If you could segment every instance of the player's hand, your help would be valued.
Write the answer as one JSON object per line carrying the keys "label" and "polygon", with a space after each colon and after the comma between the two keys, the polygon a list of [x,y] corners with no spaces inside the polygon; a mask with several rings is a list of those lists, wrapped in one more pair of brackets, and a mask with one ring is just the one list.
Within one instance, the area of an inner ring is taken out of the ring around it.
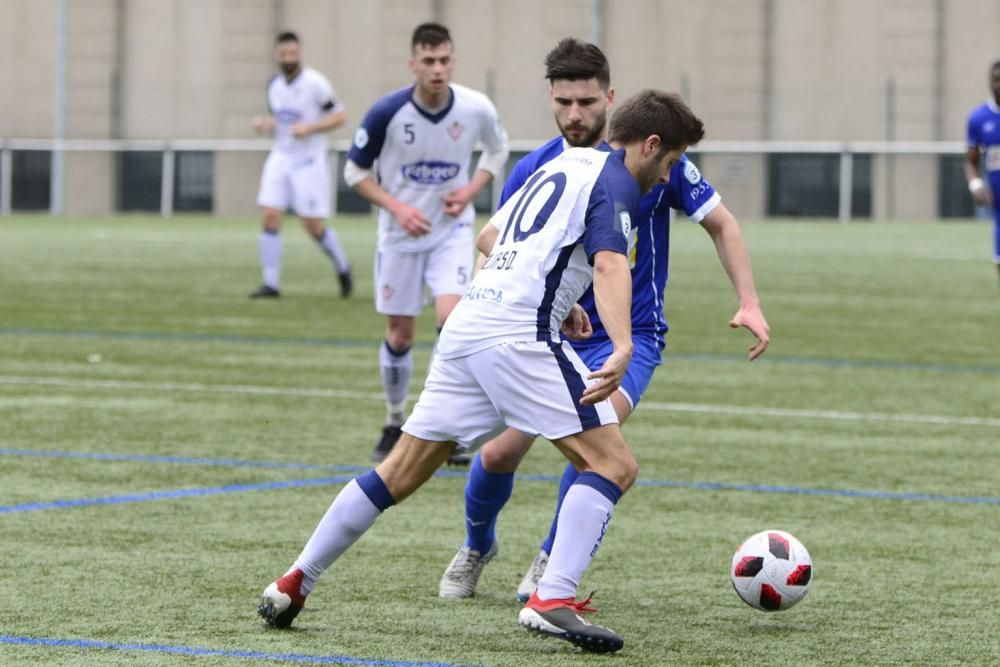
{"label": "player's hand", "polygon": [[462,187],[447,194],[442,198],[445,213],[452,216],[456,216],[460,215],[474,198],[475,195],[469,187]]}
{"label": "player's hand", "polygon": [[769,344],[770,336],[769,326],[759,306],[745,306],[740,308],[730,321],[729,326],[734,329],[745,327],[756,337],[757,342],[749,347],[748,358],[751,362],[764,353]]}
{"label": "player's hand", "polygon": [[391,212],[396,221],[406,232],[412,236],[421,236],[427,234],[431,228],[430,222],[425,218],[419,209],[409,206],[405,204],[399,203]]}
{"label": "player's hand", "polygon": [[598,380],[589,385],[583,393],[579,403],[586,405],[592,405],[608,398],[620,385],[632,356],[632,347],[626,349],[616,349],[605,362],[601,369],[588,375],[588,379]]}
{"label": "player's hand", "polygon": [[988,207],[992,206],[992,194],[989,186],[984,185],[972,192],[972,196],[977,205],[984,207]]}
{"label": "player's hand", "polygon": [[253,118],[252,125],[254,130],[258,133],[268,133],[274,130],[274,119],[270,116],[257,116]]}
{"label": "player's hand", "polygon": [[307,123],[295,123],[290,128],[292,133],[295,138],[300,140],[309,136],[313,131],[311,125]]}
{"label": "player's hand", "polygon": [[561,330],[564,336],[571,340],[586,340],[592,336],[593,331],[589,316],[585,310],[578,304],[574,304],[562,324]]}

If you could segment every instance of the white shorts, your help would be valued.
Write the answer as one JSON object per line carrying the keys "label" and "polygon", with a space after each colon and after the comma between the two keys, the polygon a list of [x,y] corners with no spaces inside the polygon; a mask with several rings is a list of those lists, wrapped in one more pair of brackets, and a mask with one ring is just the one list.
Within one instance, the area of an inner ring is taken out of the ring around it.
{"label": "white shorts", "polygon": [[277,209],[283,211],[291,208],[299,217],[325,219],[330,217],[331,179],[328,161],[325,153],[312,156],[295,156],[273,151],[269,155],[263,168],[257,202],[259,206]]}
{"label": "white shorts", "polygon": [[609,399],[592,406],[580,405],[579,399],[588,384],[586,377],[590,371],[568,343],[554,344],[533,341],[503,344],[456,359],[435,358],[421,394],[402,430],[416,437],[432,441],[452,441],[471,451],[509,427],[552,440],[619,421]]}
{"label": "white shorts", "polygon": [[377,312],[387,315],[416,316],[420,314],[425,303],[425,286],[429,288],[432,296],[453,295],[461,296],[465,292],[470,281],[473,267],[473,239],[471,225],[455,224],[439,245],[425,252],[394,252],[390,250],[377,250],[374,265],[375,303]]}

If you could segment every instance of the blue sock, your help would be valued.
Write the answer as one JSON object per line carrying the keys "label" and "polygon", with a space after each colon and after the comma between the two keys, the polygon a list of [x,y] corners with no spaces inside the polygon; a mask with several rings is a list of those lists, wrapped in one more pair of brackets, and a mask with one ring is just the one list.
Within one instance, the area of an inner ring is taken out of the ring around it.
{"label": "blue sock", "polygon": [[572,464],[567,464],[560,481],[558,498],[554,517],[551,525],[549,534],[541,546],[541,550],[548,554],[551,553],[558,525],[558,517],[561,507],[564,498],[569,489],[580,475]]}
{"label": "blue sock", "polygon": [[483,467],[478,453],[473,460],[465,491],[466,524],[467,534],[466,544],[472,549],[482,554],[486,554],[495,542],[495,527],[499,513],[512,494],[514,473],[489,473]]}

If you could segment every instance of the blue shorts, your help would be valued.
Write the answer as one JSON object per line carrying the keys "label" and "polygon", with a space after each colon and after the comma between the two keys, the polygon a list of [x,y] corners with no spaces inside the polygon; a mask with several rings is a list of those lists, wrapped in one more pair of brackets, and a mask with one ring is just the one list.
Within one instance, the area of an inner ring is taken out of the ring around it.
{"label": "blue shorts", "polygon": [[[651,380],[655,368],[662,363],[661,347],[654,335],[642,335],[633,337],[633,355],[620,386],[620,389],[634,410]],[[609,339],[603,338],[597,341],[571,341],[572,346],[589,369],[594,370],[600,369],[613,351],[613,345]]]}

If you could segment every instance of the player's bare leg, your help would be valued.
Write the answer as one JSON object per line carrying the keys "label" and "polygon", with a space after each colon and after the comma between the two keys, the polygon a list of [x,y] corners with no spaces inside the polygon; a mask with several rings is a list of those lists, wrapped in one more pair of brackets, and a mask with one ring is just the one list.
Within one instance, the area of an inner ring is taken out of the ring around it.
{"label": "player's bare leg", "polygon": [[[436,324],[437,332],[440,333],[449,315],[463,297],[455,294],[436,295],[434,299],[435,306]],[[456,450],[448,460],[448,464],[462,466],[469,465],[472,456],[456,447]],[[433,363],[434,356],[437,344],[432,352],[429,365]]]}
{"label": "player's bare leg", "polygon": [[614,506],[623,493],[633,485],[638,473],[638,465],[617,424],[611,424],[559,439],[554,443],[581,473],[564,498],[559,515],[559,524],[549,563],[536,590],[519,614],[519,623],[528,630],[566,640],[588,651],[609,652],[620,650],[625,642],[621,637],[607,628],[590,624],[581,614],[594,610],[588,606],[589,599],[577,603],[576,594],[580,579],[596,553],[610,522]]}
{"label": "player's bare leg", "polygon": [[265,589],[257,612],[270,627],[287,628],[302,609],[318,578],[373,525],[376,519],[390,506],[400,503],[426,482],[447,459],[455,444],[427,441],[405,433],[388,457],[374,469],[352,480],[335,498],[297,559],[287,573]]}
{"label": "player's bare leg", "polygon": [[336,233],[332,227],[324,226],[324,220],[319,218],[309,218],[303,217],[302,221],[306,230],[330,259],[336,272],[337,272],[341,290],[341,294],[345,299],[350,295],[353,289],[353,282],[350,261]]}
{"label": "player's bare leg", "polygon": [[263,278],[262,286],[250,294],[250,298],[275,298],[280,296],[280,274],[282,251],[282,244],[280,234],[283,216],[283,212],[278,209],[267,207],[261,207],[262,229],[259,239],[259,252]]}
{"label": "player's bare leg", "polygon": [[382,382],[386,400],[387,415],[382,434],[371,455],[374,461],[382,461],[392,449],[401,435],[401,427],[406,417],[407,395],[413,371],[411,348],[415,333],[415,317],[399,315],[387,315],[385,339],[380,347],[380,365]]}

